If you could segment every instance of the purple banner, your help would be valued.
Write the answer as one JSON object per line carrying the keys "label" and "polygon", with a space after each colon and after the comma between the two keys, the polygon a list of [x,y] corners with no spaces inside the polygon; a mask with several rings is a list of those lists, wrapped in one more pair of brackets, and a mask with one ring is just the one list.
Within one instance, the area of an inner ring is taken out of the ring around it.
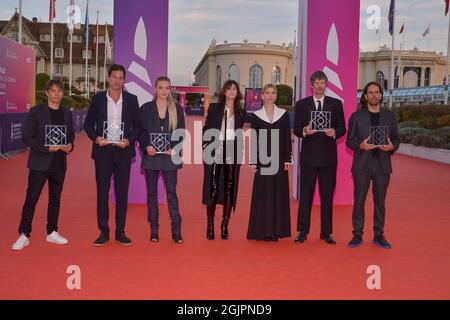
{"label": "purple banner", "polygon": [[7,38],[0,36],[0,113],[15,113],[26,112],[34,105],[35,97],[35,51],[32,47],[26,46]]}
{"label": "purple banner", "polygon": [[[127,71],[125,86],[126,90],[138,96],[140,105],[153,100],[155,80],[162,75],[167,75],[168,53],[168,15],[169,5],[168,0],[130,0],[126,1],[120,0],[114,0],[114,63],[123,64]],[[131,169],[129,197],[129,203],[140,204],[146,203],[146,189],[144,175],[140,167],[141,163],[141,156],[139,150]],[[164,202],[164,188],[161,178],[159,184],[159,203]]]}
{"label": "purple banner", "polygon": [[24,127],[27,118],[28,112],[23,113],[9,113],[0,115],[0,128],[1,126],[0,135],[1,149],[1,153],[6,153],[11,151],[18,150],[26,148],[26,147],[22,141],[22,131]]}
{"label": "purple banner", "polygon": [[256,88],[246,88],[245,91],[245,103],[246,111],[249,112],[253,112],[258,110],[263,106],[262,95],[262,89],[260,88],[254,89]]}

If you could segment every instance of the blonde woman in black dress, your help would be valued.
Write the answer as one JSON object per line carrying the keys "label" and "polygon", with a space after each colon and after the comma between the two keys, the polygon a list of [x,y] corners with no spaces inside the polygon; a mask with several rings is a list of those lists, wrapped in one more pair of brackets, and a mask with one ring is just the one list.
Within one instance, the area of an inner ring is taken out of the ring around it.
{"label": "blonde woman in black dress", "polygon": [[[288,169],[292,162],[291,134],[289,116],[285,110],[274,105],[277,98],[277,89],[273,84],[264,85],[262,96],[264,101],[263,107],[252,114],[251,127],[255,134],[256,141],[252,138],[253,148],[258,154],[251,153],[251,168],[254,173],[254,177],[249,224],[247,238],[253,240],[278,241],[279,238],[291,237],[289,184]],[[265,163],[262,158],[267,153],[273,160],[278,159],[272,163]],[[272,134],[276,138],[278,132],[278,139],[271,141]],[[275,164],[274,170],[267,170]]]}

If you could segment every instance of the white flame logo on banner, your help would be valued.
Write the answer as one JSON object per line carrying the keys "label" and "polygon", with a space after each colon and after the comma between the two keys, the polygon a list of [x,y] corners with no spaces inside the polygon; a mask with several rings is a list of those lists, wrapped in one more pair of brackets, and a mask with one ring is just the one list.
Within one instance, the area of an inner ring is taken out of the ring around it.
{"label": "white flame logo on banner", "polygon": [[[326,51],[327,49],[326,57],[327,55],[327,60],[336,66],[338,66],[339,58],[339,40],[336,28],[334,22],[330,29],[327,42],[327,46]],[[330,83],[331,83],[342,91],[343,87],[339,76],[336,71],[332,70],[326,65],[323,70],[326,74]],[[332,90],[329,88],[327,88],[327,95],[341,100],[344,102],[342,98]]]}
{"label": "white flame logo on banner", "polygon": [[[147,60],[147,34],[146,30],[142,16],[141,16],[137,24],[137,25],[134,37],[134,54],[143,60]],[[149,91],[142,87],[138,84],[133,81],[125,84],[126,89],[130,92],[134,94],[138,97],[139,105],[141,106],[145,103],[153,100],[153,95]],[[129,72],[141,80],[146,84],[152,88],[152,85],[149,74],[145,67],[144,67],[137,62],[133,60],[128,69]]]}

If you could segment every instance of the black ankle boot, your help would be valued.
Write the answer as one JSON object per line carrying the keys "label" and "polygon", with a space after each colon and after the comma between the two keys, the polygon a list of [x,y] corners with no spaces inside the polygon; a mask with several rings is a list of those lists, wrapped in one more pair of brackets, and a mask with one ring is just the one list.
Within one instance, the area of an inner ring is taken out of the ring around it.
{"label": "black ankle boot", "polygon": [[207,235],[206,235],[208,240],[213,240],[215,239],[214,228],[214,217],[215,213],[212,207],[213,206],[207,206]]}
{"label": "black ankle boot", "polygon": [[225,240],[229,239],[228,229],[228,225],[230,216],[228,215],[224,215],[223,218],[221,225],[221,237],[224,241]]}

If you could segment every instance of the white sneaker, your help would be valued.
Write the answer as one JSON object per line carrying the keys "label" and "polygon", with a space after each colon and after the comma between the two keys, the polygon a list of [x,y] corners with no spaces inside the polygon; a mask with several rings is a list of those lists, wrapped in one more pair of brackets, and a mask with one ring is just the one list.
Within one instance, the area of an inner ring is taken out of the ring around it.
{"label": "white sneaker", "polygon": [[23,234],[21,234],[17,241],[12,245],[12,250],[17,250],[15,251],[22,250],[27,246],[30,244],[29,238]]}
{"label": "white sneaker", "polygon": [[47,236],[46,241],[52,243],[63,245],[68,244],[69,241],[65,238],[61,236],[58,232],[54,231],[49,235]]}

